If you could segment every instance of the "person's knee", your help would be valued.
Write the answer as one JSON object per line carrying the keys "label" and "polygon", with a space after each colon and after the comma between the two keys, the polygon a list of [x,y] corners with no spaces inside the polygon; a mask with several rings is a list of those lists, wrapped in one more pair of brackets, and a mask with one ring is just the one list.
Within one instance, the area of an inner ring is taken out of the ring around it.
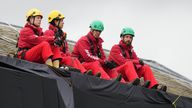
{"label": "person's knee", "polygon": [[100,62],[99,61],[95,61],[91,63],[93,64],[92,65],[96,66],[100,65]]}
{"label": "person's knee", "polygon": [[42,46],[46,46],[50,47],[49,43],[46,41],[44,41],[40,43],[41,46],[44,47]]}
{"label": "person's knee", "polygon": [[132,61],[128,61],[124,64],[127,65],[133,65],[133,62]]}
{"label": "person's knee", "polygon": [[146,64],[145,63],[142,67],[145,69],[150,69],[150,66]]}

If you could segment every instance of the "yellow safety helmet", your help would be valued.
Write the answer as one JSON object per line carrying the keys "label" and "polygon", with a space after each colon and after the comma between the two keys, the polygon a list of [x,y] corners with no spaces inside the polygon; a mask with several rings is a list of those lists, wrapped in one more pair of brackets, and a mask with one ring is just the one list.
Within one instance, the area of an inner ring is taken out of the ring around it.
{"label": "yellow safety helmet", "polygon": [[60,12],[61,11],[56,10],[54,10],[50,12],[48,16],[48,21],[49,23],[53,21],[51,20],[58,19],[64,19],[65,17],[63,16],[65,15]]}
{"label": "yellow safety helmet", "polygon": [[41,16],[43,19],[43,16],[40,10],[39,10],[35,8],[32,9],[31,9],[27,12],[26,16],[26,19],[27,21],[29,17],[34,16]]}

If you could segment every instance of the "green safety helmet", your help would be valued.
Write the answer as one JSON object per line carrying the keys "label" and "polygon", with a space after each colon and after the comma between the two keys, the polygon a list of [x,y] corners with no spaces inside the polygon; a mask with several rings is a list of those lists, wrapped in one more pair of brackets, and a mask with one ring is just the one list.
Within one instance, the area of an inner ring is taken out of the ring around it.
{"label": "green safety helmet", "polygon": [[104,30],[104,26],[102,22],[98,20],[93,21],[90,25],[90,28],[94,30],[97,30],[102,32]]}
{"label": "green safety helmet", "polygon": [[125,35],[132,35],[130,36],[134,37],[134,30],[133,29],[129,27],[126,27],[122,29],[120,36],[121,37]]}

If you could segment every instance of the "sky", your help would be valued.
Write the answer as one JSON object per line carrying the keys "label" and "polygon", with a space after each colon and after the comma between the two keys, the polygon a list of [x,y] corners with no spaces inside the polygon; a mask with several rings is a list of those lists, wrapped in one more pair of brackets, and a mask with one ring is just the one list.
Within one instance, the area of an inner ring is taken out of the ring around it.
{"label": "sky", "polygon": [[62,12],[65,16],[65,24],[63,29],[68,35],[68,39],[76,41],[82,36],[87,34],[89,31],[89,24],[94,20],[101,20],[104,24],[105,28],[101,35],[104,41],[103,48],[110,50],[112,46],[120,41],[120,32],[123,27],[132,27],[135,32],[135,36],[133,42],[134,49],[137,54],[140,58],[148,59],[156,61],[192,80],[192,51],[190,47],[192,46],[192,1],[190,0],[1,0],[0,9],[0,21],[21,26],[25,25],[25,15],[28,10],[32,8],[37,8],[42,11],[44,17],[42,22],[42,26],[45,31],[48,25],[47,20],[48,13],[52,10],[58,10]]}

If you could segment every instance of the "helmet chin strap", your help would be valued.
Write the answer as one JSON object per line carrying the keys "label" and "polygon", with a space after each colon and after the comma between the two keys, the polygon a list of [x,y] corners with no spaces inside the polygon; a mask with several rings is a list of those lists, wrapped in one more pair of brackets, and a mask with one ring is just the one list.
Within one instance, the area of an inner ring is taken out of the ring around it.
{"label": "helmet chin strap", "polygon": [[62,29],[58,26],[60,25],[60,20],[58,20],[58,24],[55,26],[59,29]]}
{"label": "helmet chin strap", "polygon": [[33,18],[32,26],[33,24],[36,28],[37,27],[39,26],[35,25],[34,21],[35,23],[35,16],[31,17]]}

